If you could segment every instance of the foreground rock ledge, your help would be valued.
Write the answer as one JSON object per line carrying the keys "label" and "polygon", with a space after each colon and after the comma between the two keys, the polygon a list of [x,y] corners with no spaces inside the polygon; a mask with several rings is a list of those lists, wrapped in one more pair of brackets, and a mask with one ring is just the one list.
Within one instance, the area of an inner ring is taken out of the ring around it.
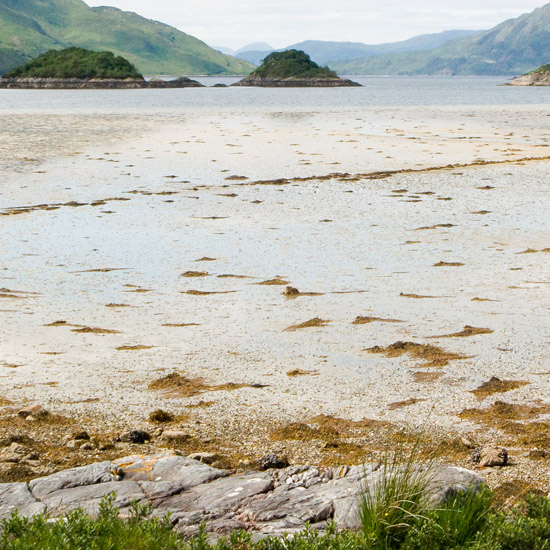
{"label": "foreground rock ledge", "polygon": [[[208,532],[214,535],[225,535],[236,529],[245,529],[260,536],[294,532],[301,529],[307,521],[315,528],[323,529],[328,520],[334,520],[340,528],[356,529],[360,527],[358,509],[360,492],[365,483],[375,483],[384,472],[378,464],[322,469],[310,466],[293,466],[279,470],[237,473],[213,468],[198,461],[172,453],[163,453],[150,456],[132,456],[63,471],[25,483],[0,484],[0,519],[8,518],[16,508],[25,518],[45,512],[51,517],[59,517],[79,507],[92,516],[97,514],[101,499],[111,493],[117,494],[114,503],[124,518],[132,501],[151,504],[155,515],[162,516],[170,511],[178,533],[188,536],[196,534],[201,523],[205,522]],[[466,469],[438,464],[433,471],[429,488],[430,497],[436,505],[453,494],[471,488],[478,490],[484,482],[480,476]]]}
{"label": "foreground rock ledge", "polygon": [[65,79],[51,78],[0,78],[0,89],[147,89],[170,88],[205,87],[200,82],[185,77],[181,77],[176,79],[168,81],[157,79],[153,79],[149,81],[142,79],[100,79],[94,78],[90,79],[74,78]]}

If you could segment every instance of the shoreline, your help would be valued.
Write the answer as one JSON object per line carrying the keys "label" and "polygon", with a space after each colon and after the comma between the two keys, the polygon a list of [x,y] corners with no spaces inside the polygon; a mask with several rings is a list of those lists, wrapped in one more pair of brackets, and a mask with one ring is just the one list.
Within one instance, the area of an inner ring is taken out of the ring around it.
{"label": "shoreline", "polygon": [[135,89],[167,89],[197,87],[205,87],[197,81],[184,77],[179,77],[171,81],[156,79],[147,80],[143,79],[127,79],[77,78],[48,78],[26,77],[8,78],[0,77],[0,89],[16,89],[27,90],[31,89],[36,90],[42,89],[53,90],[109,90],[118,89],[122,90]]}

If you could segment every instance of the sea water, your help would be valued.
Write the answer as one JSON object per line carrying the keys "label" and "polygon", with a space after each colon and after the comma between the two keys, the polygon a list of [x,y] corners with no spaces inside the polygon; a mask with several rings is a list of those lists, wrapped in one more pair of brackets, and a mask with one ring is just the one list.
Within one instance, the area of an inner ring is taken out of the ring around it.
{"label": "sea water", "polygon": [[196,78],[209,89],[195,88],[157,90],[0,90],[0,113],[57,111],[72,112],[94,111],[107,112],[180,109],[215,108],[231,109],[240,108],[304,108],[313,107],[324,108],[339,107],[458,105],[529,105],[550,103],[550,87],[510,87],[501,85],[510,81],[508,77],[350,77],[362,84],[362,88],[289,88],[285,89],[253,88],[209,88],[215,84],[224,83],[229,85],[239,79],[228,77],[202,77]]}

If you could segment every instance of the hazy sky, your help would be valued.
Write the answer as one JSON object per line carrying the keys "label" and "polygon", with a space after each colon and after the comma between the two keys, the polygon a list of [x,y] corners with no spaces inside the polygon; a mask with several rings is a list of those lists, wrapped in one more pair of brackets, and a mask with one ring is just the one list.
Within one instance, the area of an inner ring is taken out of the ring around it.
{"label": "hazy sky", "polygon": [[416,35],[452,29],[487,29],[507,19],[515,17],[544,5],[544,0],[335,0],[204,0],[200,1],[164,0],[85,0],[90,6],[110,5],[167,23],[197,37],[211,45],[238,48],[252,42],[262,41],[278,48],[308,39],[364,42],[372,44],[402,40]]}

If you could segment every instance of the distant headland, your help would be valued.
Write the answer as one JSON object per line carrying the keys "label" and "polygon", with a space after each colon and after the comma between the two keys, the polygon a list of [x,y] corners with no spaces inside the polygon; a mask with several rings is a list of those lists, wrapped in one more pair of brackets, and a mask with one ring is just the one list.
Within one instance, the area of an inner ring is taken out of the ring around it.
{"label": "distant headland", "polygon": [[124,58],[107,51],[97,52],[74,47],[61,50],[51,50],[8,72],[0,80],[0,88],[31,89],[128,89],[163,88],[202,87],[200,83],[185,77],[181,77],[171,81],[155,80],[146,81],[143,76],[134,65]]}
{"label": "distant headland", "polygon": [[515,86],[550,86],[550,64],[546,64],[533,71],[518,77],[512,80],[508,85]]}
{"label": "distant headland", "polygon": [[293,49],[285,51],[272,53],[266,57],[262,65],[255,70],[249,75],[231,86],[281,87],[339,87],[360,86],[360,84],[347,79],[342,79],[333,71],[325,67],[321,67],[310,59],[309,55],[302,51]]}

